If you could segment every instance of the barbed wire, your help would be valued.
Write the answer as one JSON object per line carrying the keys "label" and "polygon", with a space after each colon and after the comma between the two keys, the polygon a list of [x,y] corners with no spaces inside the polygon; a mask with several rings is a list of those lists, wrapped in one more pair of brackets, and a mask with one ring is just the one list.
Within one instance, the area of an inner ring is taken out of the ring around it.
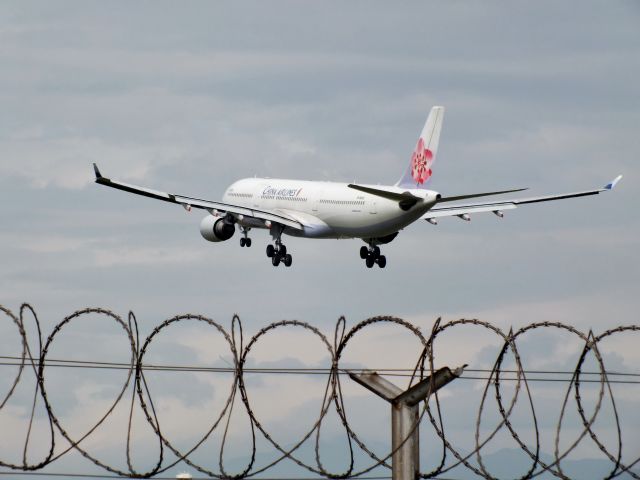
{"label": "barbed wire", "polygon": [[[129,370],[129,364],[117,362],[108,362],[85,360],[61,359],[47,359],[47,368],[68,368],[106,370]],[[145,364],[140,367],[143,371],[166,372],[219,373],[234,374],[236,369],[229,367],[217,367],[158,364]],[[269,368],[265,367],[253,367],[242,370],[246,374],[287,375],[327,375],[332,371],[328,368],[296,367]],[[575,372],[564,370],[522,370],[525,375],[546,375],[546,377],[534,378],[528,378],[528,382],[571,382]],[[610,384],[640,384],[640,377],[640,373],[607,371]],[[490,380],[493,369],[477,369],[465,368],[465,373],[458,378],[462,380]],[[383,376],[411,378],[415,377],[414,369],[400,368],[376,368],[375,371]],[[19,367],[23,361],[19,356],[0,356],[0,366],[11,367]],[[353,373],[369,373],[371,369],[357,368],[339,369],[337,375],[349,375]],[[600,376],[601,372],[589,371],[582,371],[582,376]],[[584,379],[581,383],[600,383],[600,379]],[[519,381],[517,377],[502,377],[500,381]],[[638,378],[639,380],[612,380],[611,377]],[[501,369],[502,373],[518,374],[517,370]],[[550,378],[551,375],[563,376],[569,378]],[[474,376],[469,373],[484,374],[481,376]],[[33,363],[39,367],[39,362],[34,359]]]}
{"label": "barbed wire", "polygon": [[[21,474],[36,473],[73,450],[114,477],[144,478],[161,476],[179,464],[184,464],[209,477],[225,479],[258,478],[286,459],[312,474],[331,479],[365,478],[378,467],[389,468],[394,450],[381,457],[350,426],[340,378],[355,369],[341,368],[342,358],[353,339],[373,325],[386,324],[406,331],[420,342],[421,350],[413,368],[377,369],[380,374],[409,378],[409,386],[435,373],[434,344],[443,332],[466,327],[481,328],[498,337],[501,347],[491,369],[469,369],[459,378],[485,382],[475,422],[474,448],[464,450],[455,446],[445,434],[445,421],[437,391],[424,401],[416,427],[427,421],[441,442],[441,458],[432,472],[420,472],[420,478],[441,478],[457,468],[465,468],[483,478],[496,480],[483,459],[483,450],[500,433],[507,433],[532,462],[521,479],[535,478],[547,472],[561,479],[569,479],[561,464],[587,437],[611,463],[611,469],[603,478],[612,479],[624,474],[636,479],[640,477],[633,469],[640,463],[640,458],[625,463],[622,459],[623,440],[620,415],[611,384],[639,384],[640,373],[607,371],[599,346],[604,339],[640,331],[638,325],[620,326],[596,335],[559,322],[537,322],[506,332],[494,325],[473,318],[444,322],[437,320],[428,336],[410,322],[391,316],[371,317],[348,329],[344,317],[338,319],[331,337],[306,322],[294,320],[279,321],[267,325],[245,341],[242,323],[237,315],[233,317],[229,331],[211,318],[190,314],[176,316],[162,322],[144,339],[140,338],[136,316],[130,311],[126,320],[108,309],[88,308],[76,311],[55,325],[51,333],[44,339],[37,314],[29,304],[23,304],[17,315],[0,304],[0,311],[15,327],[21,340],[21,355],[0,357],[0,366],[17,367],[17,372],[4,398],[0,398],[0,413],[9,404],[28,368],[36,377],[21,462],[12,462],[0,457],[0,466]],[[223,373],[232,377],[229,393],[205,434],[186,450],[180,450],[163,431],[146,376],[151,371]],[[249,374],[287,375],[296,374],[325,376],[326,380],[319,413],[310,429],[294,442],[280,443],[256,415],[246,383]],[[106,412],[79,437],[72,436],[61,420],[48,394],[46,376],[50,368],[75,368],[125,370],[126,378]],[[184,322],[197,322],[221,335],[231,360],[229,367],[178,366],[146,363],[145,357],[156,339],[167,328]],[[130,357],[128,363],[50,358],[49,353],[63,330],[86,315],[98,315],[115,324],[126,338]],[[282,329],[297,329],[313,335],[320,343],[330,359],[330,368],[263,368],[250,366],[251,353],[266,336]],[[517,341],[528,332],[551,329],[574,335],[583,346],[574,370],[525,370]],[[129,394],[126,442],[126,470],[109,464],[89,453],[85,447],[89,439],[111,416]],[[530,386],[531,382],[564,382],[567,386],[555,430],[553,459],[548,462],[541,458],[542,446],[539,423]],[[344,431],[349,458],[345,471],[330,471],[323,465],[321,444],[322,424],[332,408]],[[234,409],[242,409],[249,421],[250,439],[246,466],[237,473],[226,472],[223,459]],[[153,468],[138,472],[132,461],[133,416],[139,408],[156,436],[158,455]],[[34,424],[38,405],[44,406],[49,451],[37,460],[28,459]],[[614,447],[604,443],[593,427],[606,399],[610,403],[617,436]],[[215,432],[221,435],[217,471],[195,461],[196,453]],[[516,429],[512,419],[516,406],[523,402],[530,411],[534,445],[526,443]],[[569,399],[574,397],[581,430],[569,446],[561,448],[561,437],[568,414]],[[269,443],[276,453],[276,458],[262,467],[255,466],[258,438]],[[481,434],[490,396],[495,399],[499,421],[488,433]],[[589,414],[585,410],[582,387],[584,383],[597,384],[596,400]],[[315,464],[301,459],[301,447],[309,441],[314,441]],[[356,468],[355,457],[363,454],[371,460],[368,466]],[[26,319],[31,318],[35,327],[35,339],[27,334]],[[596,371],[583,369],[588,360],[597,364]],[[508,381],[513,387],[506,399],[503,385]],[[60,447],[60,436],[69,444]],[[507,358],[516,365],[507,368]],[[452,455],[455,460],[447,462],[447,455]]]}
{"label": "barbed wire", "polygon": [[[100,474],[61,472],[17,472],[13,471],[9,472],[0,472],[0,476],[4,475],[8,475],[28,477],[38,477],[42,476],[53,477],[76,478],[89,478],[112,479],[127,479],[132,477],[128,475],[127,476]],[[297,476],[292,478],[274,477],[256,477],[255,480],[323,480],[325,477],[303,477]],[[359,476],[358,480],[391,480],[392,476]],[[175,480],[176,477],[164,477],[154,476],[154,480]],[[211,477],[196,477],[190,476],[189,480],[209,480]],[[449,478],[439,477],[434,480],[457,480]]]}
{"label": "barbed wire", "polygon": [[[68,359],[47,359],[46,368],[92,369],[99,370],[129,370],[129,363]],[[234,374],[236,370],[231,367],[214,367],[197,365],[152,364],[147,363],[140,367],[143,371],[160,372],[220,373]],[[283,375],[318,375],[325,376],[331,372],[330,368],[312,367],[252,367],[243,369],[244,374]],[[575,372],[566,370],[522,370],[525,375],[543,375],[540,377],[528,378],[528,382],[571,382]],[[610,384],[640,384],[640,373],[607,371]],[[492,378],[493,369],[479,369],[465,368],[464,373],[457,379],[464,380],[488,380]],[[375,368],[376,373],[390,377],[415,378],[415,368]],[[19,367],[22,363],[22,358],[18,356],[0,356],[0,367]],[[372,370],[368,368],[353,368],[339,369],[338,375],[349,375],[353,373],[366,373]],[[581,376],[600,376],[602,372],[590,371],[582,371]],[[517,375],[512,377],[502,377],[500,381],[518,381]],[[583,379],[582,383],[600,383],[600,379]],[[500,373],[517,374],[517,370],[502,369]],[[39,362],[33,358],[33,364],[39,368]],[[621,377],[621,379],[612,379],[612,377]]]}

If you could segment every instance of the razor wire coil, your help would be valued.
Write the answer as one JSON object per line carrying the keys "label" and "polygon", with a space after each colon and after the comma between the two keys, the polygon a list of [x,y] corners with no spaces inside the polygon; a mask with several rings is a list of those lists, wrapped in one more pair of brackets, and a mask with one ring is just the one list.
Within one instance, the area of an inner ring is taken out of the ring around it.
{"label": "razor wire coil", "polygon": [[[337,322],[331,337],[309,323],[296,320],[284,320],[266,325],[245,341],[242,323],[237,315],[232,318],[230,330],[206,316],[187,314],[172,317],[158,324],[146,338],[140,339],[136,317],[131,311],[126,320],[110,310],[99,308],[88,308],[76,311],[55,325],[50,334],[44,338],[36,311],[28,304],[23,304],[17,315],[0,304],[0,311],[16,328],[21,341],[20,356],[0,356],[0,365],[17,367],[17,372],[4,398],[0,398],[0,413],[8,405],[27,369],[31,369],[36,377],[21,462],[10,462],[0,456],[0,466],[19,472],[36,472],[74,451],[105,471],[121,477],[147,478],[161,475],[179,464],[186,464],[205,476],[223,479],[241,479],[264,474],[284,460],[290,460],[309,473],[328,478],[343,479],[366,476],[380,466],[389,468],[393,450],[383,456],[376,454],[351,427],[341,385],[341,378],[346,373],[340,362],[351,341],[360,333],[375,324],[389,324],[407,331],[420,342],[422,350],[413,369],[380,369],[385,375],[409,377],[410,385],[435,373],[434,342],[444,331],[473,326],[486,330],[497,336],[502,346],[492,369],[468,369],[464,378],[485,381],[480,406],[476,415],[473,450],[464,452],[453,444],[445,433],[445,422],[437,392],[424,402],[415,429],[422,421],[429,422],[441,443],[440,462],[431,472],[420,472],[420,478],[434,478],[449,474],[461,465],[483,479],[498,480],[483,461],[483,449],[500,433],[507,433],[530,460],[530,467],[519,479],[535,478],[546,472],[562,479],[569,479],[562,467],[562,461],[588,437],[611,463],[611,470],[603,477],[608,480],[626,474],[638,480],[640,476],[632,469],[640,464],[640,458],[623,463],[621,420],[611,385],[618,383],[640,384],[640,373],[607,371],[598,345],[606,338],[640,331],[639,325],[620,326],[596,335],[559,322],[537,322],[506,332],[491,323],[475,319],[463,319],[445,322],[438,319],[427,336],[410,322],[391,316],[380,316],[367,319],[348,329],[343,316]],[[145,376],[149,371],[204,372],[226,373],[232,376],[231,386],[223,405],[204,435],[186,450],[177,449],[164,432]],[[297,440],[286,446],[279,442],[255,414],[245,377],[252,373],[325,375],[327,379],[319,413],[310,429]],[[58,367],[126,370],[126,379],[106,412],[78,438],[71,435],[61,420],[47,392],[46,375],[49,369]],[[226,368],[181,367],[145,363],[145,356],[160,333],[170,326],[193,320],[215,330],[228,347],[233,364]],[[128,363],[83,361],[49,358],[50,350],[65,327],[87,315],[102,315],[117,325],[127,340],[130,356]],[[247,365],[253,350],[269,334],[291,328],[301,329],[317,338],[330,358],[330,369],[300,368],[252,368]],[[563,371],[526,370],[518,350],[518,339],[528,332],[541,329],[559,330],[576,337],[583,346],[575,370]],[[563,381],[568,383],[555,431],[553,460],[542,460],[539,422],[529,384],[536,381]],[[110,417],[118,406],[128,400],[128,419],[126,439],[126,471],[93,456],[83,445]],[[338,416],[348,445],[349,461],[345,471],[330,471],[323,465],[321,441],[323,423],[332,406]],[[249,419],[250,443],[247,465],[239,472],[226,472],[223,459],[234,408],[243,409]],[[133,417],[138,407],[156,436],[158,455],[153,468],[139,472],[132,463]],[[49,438],[47,455],[36,461],[28,459],[37,407],[43,404]],[[607,398],[613,412],[617,437],[614,446],[608,445],[598,436],[593,426]],[[215,432],[221,434],[222,441],[218,454],[218,470],[213,470],[195,461],[194,454]],[[522,439],[511,419],[518,402],[525,403],[530,411],[535,444],[531,445]],[[569,447],[559,447],[571,397],[574,401],[582,429]],[[263,466],[256,466],[257,436],[267,441],[277,454],[275,459]],[[489,397],[495,398],[500,420],[489,433],[481,433]],[[590,413],[586,412],[581,388],[584,383],[596,384],[598,389],[595,404]],[[315,464],[304,461],[299,454],[302,446],[311,439],[314,443]],[[357,448],[372,460],[367,467],[356,469],[355,462]],[[26,330],[26,320],[31,317],[36,328],[36,345]],[[588,357],[596,360],[597,372],[583,369]],[[568,378],[535,378],[536,374],[561,374]],[[513,387],[513,393],[505,398],[503,385],[509,381]],[[508,354],[514,359],[515,367],[503,367]],[[61,436],[69,444],[55,450]],[[447,464],[448,454],[455,459]],[[168,459],[168,451],[174,458]]]}

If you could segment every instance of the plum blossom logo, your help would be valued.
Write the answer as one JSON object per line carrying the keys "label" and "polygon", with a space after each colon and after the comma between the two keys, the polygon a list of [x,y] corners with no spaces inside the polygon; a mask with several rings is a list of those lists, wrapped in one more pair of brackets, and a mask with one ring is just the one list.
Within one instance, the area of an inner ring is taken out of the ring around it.
{"label": "plum blossom logo", "polygon": [[413,178],[418,184],[422,184],[430,178],[432,174],[431,166],[433,159],[433,154],[429,149],[425,148],[423,139],[420,138],[414,151],[411,158],[411,173]]}

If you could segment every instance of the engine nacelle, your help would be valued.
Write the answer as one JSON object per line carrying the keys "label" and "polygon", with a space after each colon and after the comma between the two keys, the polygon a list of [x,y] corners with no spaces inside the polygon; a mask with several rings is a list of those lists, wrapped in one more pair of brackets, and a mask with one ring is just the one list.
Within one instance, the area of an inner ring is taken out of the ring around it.
{"label": "engine nacelle", "polygon": [[211,242],[217,242],[229,240],[235,234],[235,226],[231,223],[225,222],[224,218],[215,217],[211,215],[203,219],[200,224],[200,232],[203,238]]}

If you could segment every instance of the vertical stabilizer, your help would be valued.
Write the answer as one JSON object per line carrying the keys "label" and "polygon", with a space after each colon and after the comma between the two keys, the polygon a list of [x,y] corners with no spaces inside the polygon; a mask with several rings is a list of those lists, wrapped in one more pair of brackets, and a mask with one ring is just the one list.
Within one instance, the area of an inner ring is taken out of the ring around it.
{"label": "vertical stabilizer", "polygon": [[396,186],[404,188],[425,188],[432,175],[432,167],[435,162],[442,125],[444,113],[444,107],[440,106],[434,106],[431,110],[410,159],[409,165],[405,173]]}

